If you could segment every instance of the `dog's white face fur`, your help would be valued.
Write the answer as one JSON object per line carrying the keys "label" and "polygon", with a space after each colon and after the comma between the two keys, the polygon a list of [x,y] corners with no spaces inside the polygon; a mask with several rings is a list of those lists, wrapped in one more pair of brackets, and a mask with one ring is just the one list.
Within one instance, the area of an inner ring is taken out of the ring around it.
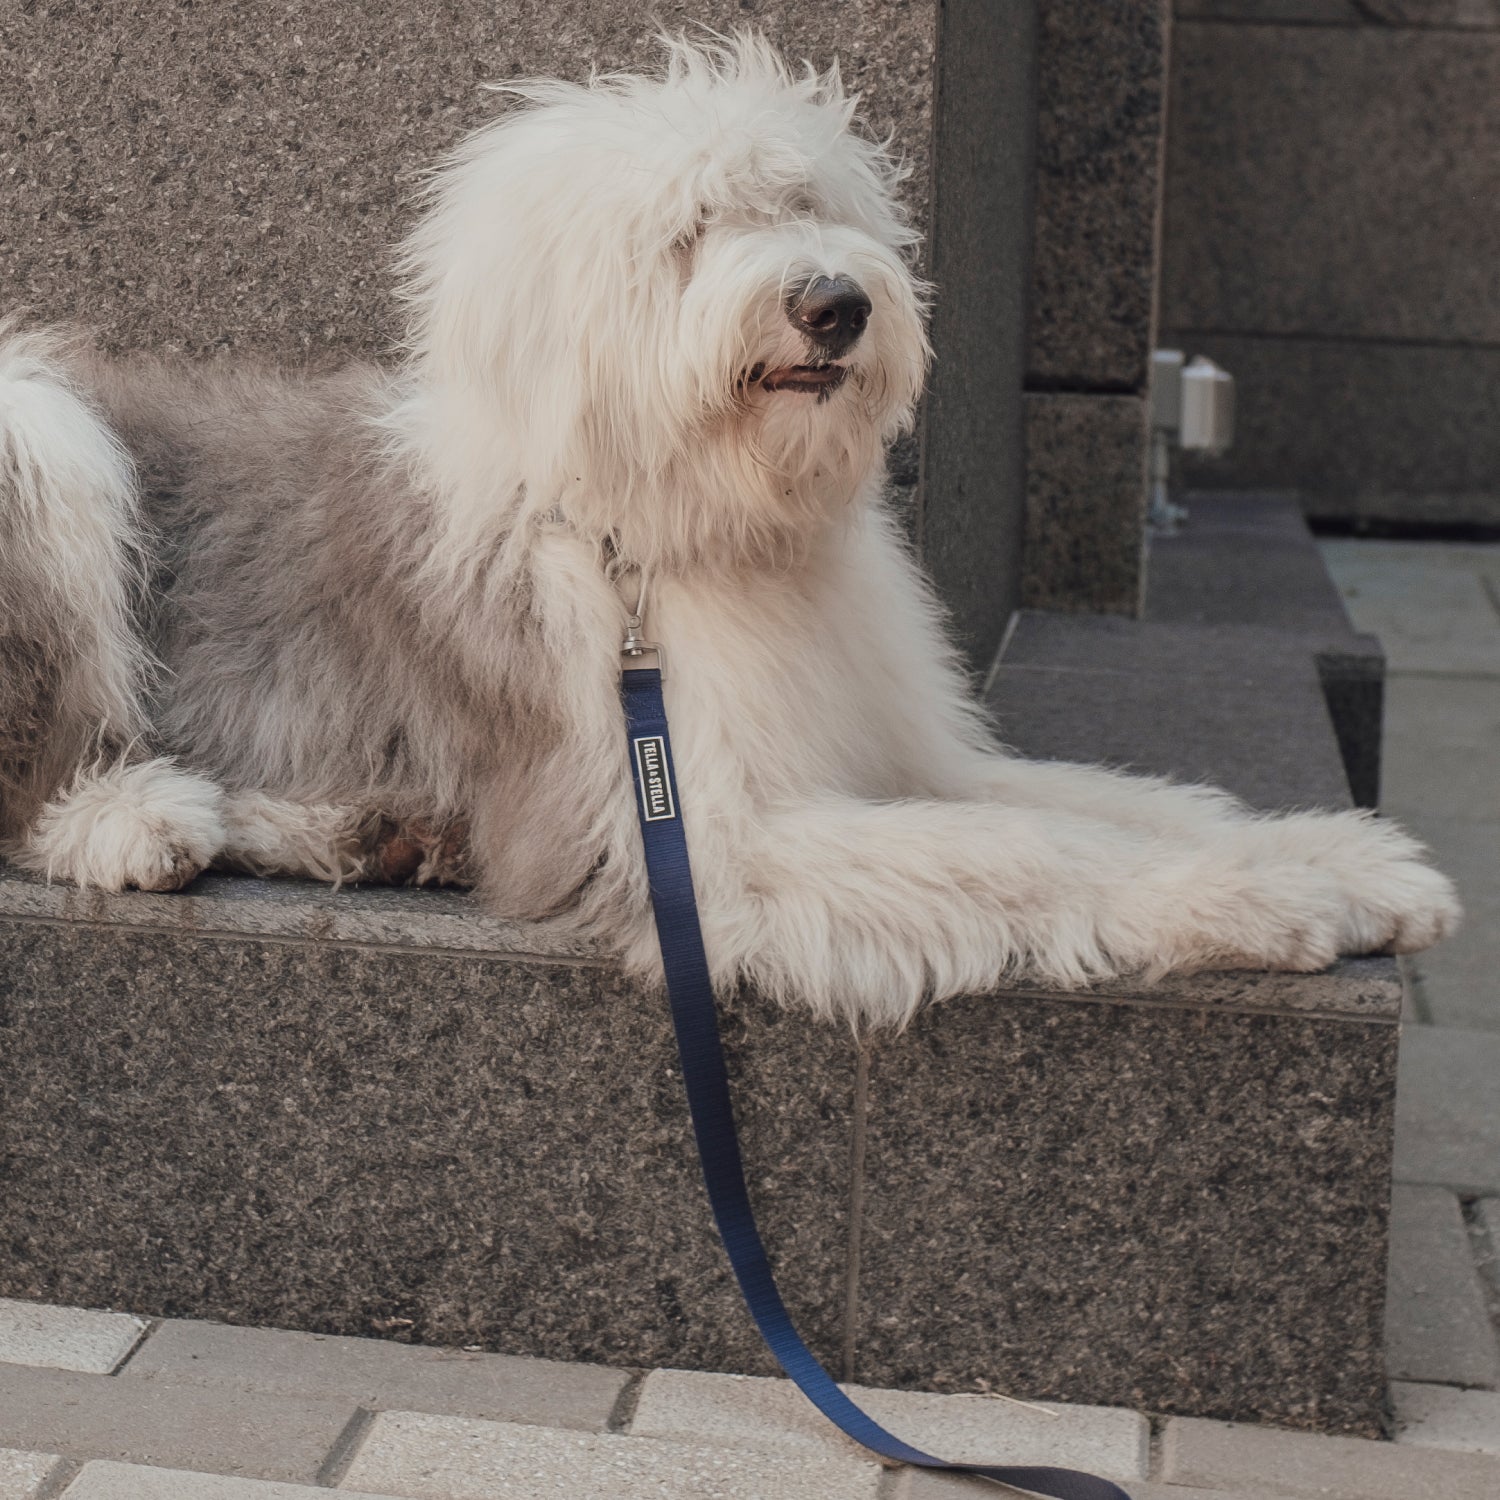
{"label": "dog's white face fur", "polygon": [[[910,422],[927,364],[922,292],[905,259],[915,239],[893,196],[903,170],[853,127],[854,107],[836,73],[793,75],[763,41],[746,38],[709,52],[673,43],[666,75],[514,86],[524,105],[468,140],[440,172],[405,254],[416,369],[450,415],[459,401],[467,414],[432,442],[457,488],[481,499],[504,474],[539,504],[560,506],[586,530],[613,530],[633,558],[667,563],[790,546],[880,467],[885,446]],[[789,317],[789,299],[818,279],[846,278],[868,297],[868,323],[852,347],[831,357]],[[831,366],[802,379],[805,365]]]}

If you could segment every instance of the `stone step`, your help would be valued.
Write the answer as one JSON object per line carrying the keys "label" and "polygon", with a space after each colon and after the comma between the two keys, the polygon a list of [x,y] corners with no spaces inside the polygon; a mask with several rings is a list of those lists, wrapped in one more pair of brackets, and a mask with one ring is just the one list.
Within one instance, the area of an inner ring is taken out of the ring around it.
{"label": "stone step", "polygon": [[[83,894],[0,871],[0,1089],[8,1103],[0,1295],[608,1365],[774,1373],[742,1306],[705,1207],[664,1003],[549,926],[496,922],[468,895],[206,877],[176,896]],[[1314,975],[1229,972],[1070,994],[1019,988],[935,1006],[900,1035],[860,1047],[845,1033],[744,995],[725,1006],[726,1037],[752,1190],[787,1300],[807,1339],[836,1373],[869,1386],[968,1391],[1375,1433],[1383,1416],[1382,1321],[1399,982],[1391,961],[1372,958]],[[1018,623],[990,690],[1010,741],[1024,752],[1118,763],[1215,780],[1263,806],[1348,806],[1349,789],[1307,641],[1257,625],[1025,617]]]}

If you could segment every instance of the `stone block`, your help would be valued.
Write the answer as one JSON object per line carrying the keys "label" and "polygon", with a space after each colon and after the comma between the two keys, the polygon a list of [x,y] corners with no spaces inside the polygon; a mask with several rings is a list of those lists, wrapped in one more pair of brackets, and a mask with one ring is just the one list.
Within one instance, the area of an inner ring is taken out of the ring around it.
{"label": "stone block", "polygon": [[[1145,1477],[1149,1461],[1149,1423],[1139,1413],[1122,1409],[1067,1406],[1039,1408],[982,1395],[939,1395],[844,1386],[851,1399],[879,1423],[914,1446],[956,1462],[1073,1466],[1127,1480]],[[844,1437],[787,1381],[661,1370],[646,1376],[629,1428],[630,1435],[781,1452],[869,1457],[868,1452]]]}
{"label": "stone block", "polygon": [[992,680],[986,701],[1006,742],[1031,758],[1094,762],[1221,786],[1255,806],[1266,809],[1348,806],[1351,794],[1313,657],[1304,639],[1249,627],[1191,627],[1135,622],[1079,621],[1071,646],[1055,656],[1037,651],[1024,622]]}
{"label": "stone block", "polygon": [[1187,495],[1187,519],[1172,533],[1149,537],[1145,615],[1149,620],[1185,624],[1255,624],[1302,637],[1302,649],[1311,651],[1355,805],[1376,808],[1380,801],[1385,660],[1379,639],[1353,634],[1340,594],[1291,494],[1199,493]]}
{"label": "stone block", "polygon": [[1407,1027],[1402,1038],[1397,1106],[1394,1170],[1397,1182],[1445,1186],[1463,1196],[1500,1195],[1500,1035],[1443,1026]]}
{"label": "stone block", "polygon": [[1320,1438],[1266,1428],[1177,1418],[1167,1423],[1163,1441],[1164,1479],[1171,1485],[1195,1485],[1258,1496],[1270,1491],[1325,1500],[1491,1500],[1500,1485],[1500,1460],[1485,1455],[1423,1450],[1397,1444],[1345,1438]]}
{"label": "stone block", "polygon": [[900,1039],[876,1050],[870,1065],[865,1224],[861,1260],[857,1377],[866,1383],[954,1390],[978,1383],[1029,1400],[1056,1396],[1165,1411],[1213,1412],[1327,1429],[1375,1432],[1385,1396],[1381,1326],[1395,1029],[1391,1024],[1158,1004],[1035,996],[950,1002],[919,1018]]}
{"label": "stone block", "polygon": [[1457,1389],[1449,1385],[1417,1384],[1395,1381],[1391,1391],[1397,1442],[1429,1447],[1438,1447],[1500,1456],[1500,1395],[1492,1391]]}
{"label": "stone block", "polygon": [[0,1446],[55,1452],[71,1459],[102,1459],[287,1481],[313,1482],[331,1448],[354,1416],[354,1402],[305,1396],[292,1398],[163,1382],[130,1382],[117,1377],[0,1365]]}
{"label": "stone block", "polygon": [[1138,397],[1076,394],[1028,394],[1025,399],[1028,466],[1022,601],[1026,608],[1136,614],[1141,604],[1147,439],[1145,405]]}
{"label": "stone block", "polygon": [[0,1299],[0,1361],[104,1374],[110,1373],[128,1355],[147,1328],[143,1321],[129,1315]]}
{"label": "stone block", "polygon": [[1144,617],[1153,621],[1179,624],[1256,626],[1328,640],[1352,631],[1342,596],[1291,492],[1213,492],[1184,494],[1187,518],[1176,532],[1150,536]]}
{"label": "stone block", "polygon": [[[298,891],[317,906],[329,893],[281,884],[287,935],[277,940],[216,932],[258,901],[221,896],[210,882],[179,915],[197,929],[156,927],[156,910],[128,896],[87,905],[112,920],[3,920],[6,961],[0,975],[1,1076],[11,1124],[9,1182],[0,1213],[6,1245],[0,1292],[66,1303],[107,1303],[147,1314],[400,1339],[604,1363],[685,1365],[768,1373],[774,1366],[744,1316],[700,1184],[665,1003],[601,965],[392,941],[379,945],[293,937],[313,919],[296,909]],[[854,1049],[843,1032],[750,1000],[728,1011],[726,1030],[752,1185],[790,1304],[814,1348],[840,1348]],[[398,892],[418,927],[430,893]],[[376,893],[345,891],[333,897],[356,912]],[[26,899],[44,886],[3,881]]]}
{"label": "stone block", "polygon": [[1038,5],[1035,218],[1027,379],[1032,386],[1138,391],[1143,388],[1151,334],[1165,95],[1167,5],[1161,0],[1114,0],[1108,4],[1044,0]]}
{"label": "stone block", "polygon": [[551,1429],[406,1413],[383,1413],[374,1419],[340,1485],[340,1491],[362,1488],[427,1500],[620,1500],[767,1500],[876,1500],[882,1469],[871,1460],[780,1454],[655,1439],[557,1432]]}
{"label": "stone block", "polygon": [[[59,1500],[315,1500],[325,1500],[330,1491],[325,1487],[284,1483],[97,1460],[84,1465]],[[374,1496],[344,1492],[344,1500],[379,1500]]]}
{"label": "stone block", "polygon": [[[1491,251],[1500,231],[1492,164],[1500,150],[1500,124],[1489,104],[1500,85],[1500,35],[1362,26],[1240,26],[1203,23],[1178,27],[1172,50],[1172,125],[1167,153],[1161,321],[1167,329],[1493,345],[1500,340],[1500,267]],[[1303,408],[1300,421],[1317,433],[1318,425]]]}
{"label": "stone block", "polygon": [[162,1379],[286,1395],[339,1396],[368,1409],[402,1409],[587,1430],[604,1430],[629,1377],[626,1373],[592,1365],[510,1357],[469,1350],[402,1345],[383,1340],[337,1337],[172,1319],[160,1325],[126,1368],[123,1380]]}
{"label": "stone block", "polygon": [[[1320,548],[1354,621],[1364,630],[1380,637],[1393,672],[1488,676],[1500,667],[1500,548],[1334,538],[1326,538]],[[1500,781],[1497,777],[1495,808],[1500,814]]]}
{"label": "stone block", "polygon": [[58,1467],[60,1460],[56,1455],[5,1449],[0,1449],[0,1500],[37,1500],[51,1476]]}
{"label": "stone block", "polygon": [[1386,1326],[1388,1370],[1393,1379],[1492,1388],[1500,1381],[1500,1348],[1489,1319],[1467,1228],[1457,1198],[1446,1189],[1397,1183],[1394,1189],[1390,1226],[1390,1276]]}
{"label": "stone block", "polygon": [[1500,524],[1496,476],[1500,471],[1500,426],[1494,422],[1489,396],[1500,376],[1500,352],[1495,349],[1194,334],[1173,330],[1162,337],[1207,355],[1235,373],[1238,385],[1237,435],[1234,447],[1221,459],[1186,458],[1174,469],[1188,486],[1221,489],[1297,489],[1310,517],[1344,521]]}
{"label": "stone block", "polygon": [[837,57],[878,130],[889,128],[916,170],[907,187],[920,222],[926,220],[934,19],[932,5],[889,6],[874,0],[810,0],[750,17],[736,0],[695,0],[666,12],[645,1],[566,0],[540,7],[513,0],[443,0],[440,11],[333,0],[289,9],[281,0],[228,0],[211,8],[163,7],[133,0],[109,7],[17,9],[0,62],[0,103],[13,165],[6,192],[13,233],[0,244],[0,276],[39,316],[76,318],[101,329],[114,347],[252,351],[284,360],[383,351],[397,331],[388,267],[391,245],[407,227],[421,171],[469,129],[495,116],[504,105],[482,84],[545,73],[583,80],[591,70],[649,65],[660,55],[652,34],[702,22],[724,32],[751,19],[791,53],[825,66]]}

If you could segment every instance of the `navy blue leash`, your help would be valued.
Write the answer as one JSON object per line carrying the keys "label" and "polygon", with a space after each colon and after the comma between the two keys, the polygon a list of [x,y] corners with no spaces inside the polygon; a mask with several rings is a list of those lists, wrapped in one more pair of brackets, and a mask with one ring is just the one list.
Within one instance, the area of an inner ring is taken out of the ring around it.
{"label": "navy blue leash", "polygon": [[[656,667],[624,670],[623,695],[651,895],[684,1080],[705,1183],[718,1229],[747,1305],[769,1349],[803,1394],[846,1435],[885,1458],[921,1467],[967,1473],[1060,1500],[1130,1500],[1123,1490],[1108,1481],[1075,1470],[1037,1466],[992,1466],[946,1462],[910,1446],[880,1426],[848,1398],[799,1337],[777,1289],[749,1202],[710,978],[697,911],[662,692],[662,674]],[[639,617],[632,617],[632,639],[639,648],[657,650],[638,639]]]}

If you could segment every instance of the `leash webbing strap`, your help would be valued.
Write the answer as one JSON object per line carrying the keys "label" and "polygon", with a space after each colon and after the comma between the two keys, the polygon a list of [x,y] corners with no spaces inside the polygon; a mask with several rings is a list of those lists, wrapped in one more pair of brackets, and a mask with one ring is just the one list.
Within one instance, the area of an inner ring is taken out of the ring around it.
{"label": "leash webbing strap", "polygon": [[684,1080],[703,1173],[714,1218],[749,1310],[771,1352],[805,1396],[845,1434],[882,1457],[921,1467],[967,1473],[1060,1500],[1130,1500],[1123,1490],[1108,1481],[1075,1470],[1036,1466],[990,1466],[949,1463],[918,1450],[888,1432],[853,1403],[813,1355],[795,1329],[775,1283],[749,1202],[709,972],[698,916],[668,733],[659,669],[625,669],[622,676],[632,772],[635,782],[651,895]]}

